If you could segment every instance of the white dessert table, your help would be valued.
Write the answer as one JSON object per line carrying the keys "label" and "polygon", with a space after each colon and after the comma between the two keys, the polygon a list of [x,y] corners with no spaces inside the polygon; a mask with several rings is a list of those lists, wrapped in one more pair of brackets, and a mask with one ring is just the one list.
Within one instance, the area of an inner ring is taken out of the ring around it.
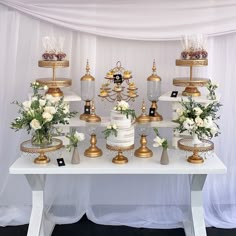
{"label": "white dessert table", "polygon": [[77,165],[70,164],[71,154],[65,151],[62,151],[62,157],[64,158],[66,166],[59,167],[55,158],[51,158],[51,162],[45,165],[33,164],[33,157],[23,155],[13,163],[13,164],[10,168],[10,174],[16,174],[25,175],[26,178],[32,190],[32,211],[27,236],[51,236],[55,223],[50,221],[46,216],[44,212],[44,188],[47,175],[69,175],[73,174],[84,175],[105,175],[109,174],[114,175],[134,174],[143,175],[181,175],[185,174],[190,176],[191,202],[189,213],[189,219],[185,222],[183,224],[186,236],[206,236],[206,232],[204,218],[204,214],[202,202],[202,191],[206,178],[208,174],[225,174],[227,169],[220,159],[213,153],[207,158],[203,164],[191,164],[186,161],[185,153],[181,151],[173,149],[169,149],[170,164],[165,166],[159,164],[161,149],[155,149],[153,158],[145,159],[133,157],[129,158],[129,162],[123,165],[119,165],[111,163],[111,158],[115,155],[107,150],[107,153],[103,147],[104,153],[102,157],[95,159],[87,158],[81,155],[81,163]]}

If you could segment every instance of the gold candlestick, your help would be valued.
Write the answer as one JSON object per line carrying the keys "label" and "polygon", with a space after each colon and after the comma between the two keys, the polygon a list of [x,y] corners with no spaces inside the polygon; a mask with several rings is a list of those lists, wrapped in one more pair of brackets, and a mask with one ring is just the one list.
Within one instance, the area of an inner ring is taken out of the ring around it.
{"label": "gold candlestick", "polygon": [[101,149],[99,149],[96,145],[97,141],[96,134],[94,133],[92,134],[91,135],[90,142],[91,146],[87,149],[85,150],[84,154],[86,157],[90,157],[93,158],[102,156],[103,153]]}
{"label": "gold candlestick", "polygon": [[144,158],[148,158],[153,156],[153,152],[147,147],[147,138],[146,140],[147,135],[141,135],[141,137],[140,141],[141,147],[140,147],[135,151],[134,155],[137,157]]}

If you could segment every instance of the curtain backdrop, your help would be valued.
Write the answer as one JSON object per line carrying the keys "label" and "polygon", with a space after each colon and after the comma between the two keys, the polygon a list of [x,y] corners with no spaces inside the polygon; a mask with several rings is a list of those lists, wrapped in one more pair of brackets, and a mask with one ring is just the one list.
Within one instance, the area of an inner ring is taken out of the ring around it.
{"label": "curtain backdrop", "polygon": [[[30,16],[0,4],[0,53],[0,102],[1,106],[0,131],[0,225],[11,225],[28,223],[31,209],[31,191],[23,176],[8,175],[9,166],[20,156],[19,144],[27,138],[25,131],[15,132],[9,128],[11,122],[17,115],[16,106],[9,104],[15,100],[22,101],[26,98],[29,91],[29,84],[37,78],[51,76],[51,71],[43,68],[38,68],[37,63],[43,51],[41,39],[46,35],[57,37],[61,36],[65,37],[65,50],[70,61],[70,68],[58,70],[58,76],[71,78],[73,82],[72,89],[80,94],[80,78],[85,72],[86,59],[90,59],[91,73],[96,79],[96,94],[98,94],[99,88],[107,71],[114,66],[117,61],[121,61],[123,66],[133,72],[133,76],[139,88],[139,97],[134,105],[138,112],[143,97],[146,99],[146,79],[151,74],[152,62],[155,57],[157,64],[157,72],[162,78],[162,93],[174,89],[172,82],[174,77],[187,76],[189,72],[186,68],[175,67],[175,60],[180,57],[181,45],[179,40],[151,42],[109,38],[66,29]],[[104,224],[121,224],[139,227],[168,228],[181,227],[182,211],[189,203],[189,179],[184,176],[108,176],[64,176],[56,177],[50,176],[47,181],[46,190],[47,214],[57,223],[70,223],[79,220],[85,212],[93,222]],[[207,224],[218,227],[233,228],[236,224],[236,176],[235,141],[236,125],[234,119],[236,108],[234,101],[235,88],[236,33],[227,34],[208,38],[209,66],[204,68],[195,68],[194,73],[199,76],[208,77],[220,84],[221,101],[222,105],[220,125],[221,133],[220,137],[214,140],[217,154],[228,167],[228,173],[224,175],[212,175],[208,176],[204,190],[204,199],[205,217]],[[112,105],[103,102],[96,100],[97,114],[108,115]],[[160,111],[166,119],[171,118],[171,105],[160,101]],[[36,6],[29,1],[25,1],[25,8]],[[165,135],[169,134],[170,130],[162,129],[161,132]],[[79,112],[82,112],[82,105],[76,105]],[[151,145],[153,138],[150,134],[149,139]],[[153,35],[157,30],[153,24]],[[183,30],[179,29],[174,29],[182,34]],[[188,1],[178,1],[181,7],[180,2],[188,3]],[[63,10],[68,8],[63,4]],[[48,12],[41,9],[41,13]],[[204,87],[200,91],[205,92]],[[40,1],[42,5],[46,2]],[[112,32],[112,21],[110,27]],[[88,144],[88,133],[86,141]],[[75,21],[71,17],[71,22]]]}
{"label": "curtain backdrop", "polygon": [[207,0],[195,1],[183,0],[179,1],[171,0],[151,0],[147,1],[137,0],[118,1],[114,0],[94,0],[90,1],[82,0],[52,0],[48,1],[32,0],[0,0],[3,4],[40,19],[74,30],[98,35],[118,38],[142,40],[163,40],[178,39],[183,34],[190,34],[194,32],[202,33],[210,35],[217,35],[234,32],[236,28],[236,4],[235,0]]}

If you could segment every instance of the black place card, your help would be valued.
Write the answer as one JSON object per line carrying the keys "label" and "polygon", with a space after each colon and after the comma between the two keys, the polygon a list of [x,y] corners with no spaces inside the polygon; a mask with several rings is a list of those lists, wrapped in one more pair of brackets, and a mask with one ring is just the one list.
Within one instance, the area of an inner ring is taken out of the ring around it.
{"label": "black place card", "polygon": [[86,106],[85,104],[84,109],[84,114],[90,114],[90,106]]}
{"label": "black place card", "polygon": [[115,74],[114,76],[113,74],[114,82],[114,83],[121,84],[123,81],[122,75],[120,74]]}
{"label": "black place card", "polygon": [[64,166],[65,166],[65,163],[63,158],[57,158],[57,162],[59,167]]}
{"label": "black place card", "polygon": [[178,91],[172,91],[171,96],[172,97],[177,97],[178,93]]}
{"label": "black place card", "polygon": [[155,116],[155,110],[157,109],[153,108],[150,108],[149,111],[149,116]]}

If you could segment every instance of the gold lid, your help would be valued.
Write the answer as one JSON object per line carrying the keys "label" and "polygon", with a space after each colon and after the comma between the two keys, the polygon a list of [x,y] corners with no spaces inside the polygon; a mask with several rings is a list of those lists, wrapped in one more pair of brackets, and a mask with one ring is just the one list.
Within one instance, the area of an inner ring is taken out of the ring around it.
{"label": "gold lid", "polygon": [[87,59],[86,70],[86,74],[83,76],[82,76],[80,80],[83,81],[95,81],[95,78],[94,77],[90,75],[90,69],[88,60]]}
{"label": "gold lid", "polygon": [[156,69],[155,58],[153,61],[153,67],[152,68],[153,74],[147,78],[147,81],[161,81],[161,79],[156,73]]}

